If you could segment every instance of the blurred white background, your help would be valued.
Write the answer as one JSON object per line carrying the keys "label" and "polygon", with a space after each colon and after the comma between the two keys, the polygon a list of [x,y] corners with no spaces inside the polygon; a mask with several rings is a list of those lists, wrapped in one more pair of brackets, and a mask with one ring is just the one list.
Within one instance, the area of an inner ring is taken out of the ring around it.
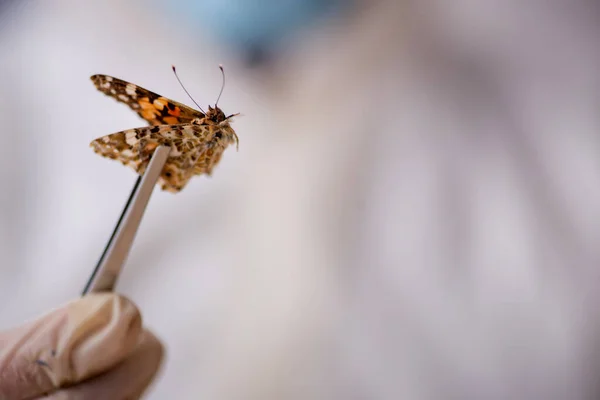
{"label": "blurred white background", "polygon": [[[222,81],[217,65],[224,64],[228,82],[219,105],[227,113],[242,112],[233,125],[240,138],[240,152],[229,148],[211,178],[195,178],[180,195],[155,191],[117,289],[140,306],[146,325],[162,339],[168,352],[164,367],[147,398],[266,399],[558,399],[597,398],[600,367],[598,292],[600,237],[600,2],[591,0],[523,1],[507,0],[410,1],[386,0],[345,3],[338,15],[313,22],[263,63],[247,64],[253,54],[219,39],[218,3],[118,1],[33,0],[3,4],[0,8],[0,185],[0,328],[10,327],[78,296],[101,252],[133,184],[135,174],[118,163],[98,157],[88,146],[95,137],[146,124],[129,109],[96,91],[88,77],[97,72],[115,76],[190,105],[169,67],[174,63],[187,89],[202,106],[214,103]],[[272,2],[234,2],[244,10],[274,7]]]}

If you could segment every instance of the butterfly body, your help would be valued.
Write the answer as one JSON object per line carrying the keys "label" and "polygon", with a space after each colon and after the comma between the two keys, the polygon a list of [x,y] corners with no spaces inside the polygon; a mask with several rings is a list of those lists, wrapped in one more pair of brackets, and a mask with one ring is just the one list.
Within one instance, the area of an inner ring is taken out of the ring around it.
{"label": "butterfly body", "polygon": [[211,174],[214,167],[220,160],[224,151],[229,145],[238,143],[237,135],[229,123],[231,116],[227,117],[220,108],[209,106],[206,113],[196,110],[125,81],[105,75],[93,75],[91,78],[97,89],[120,102],[125,103],[142,118],[148,122],[149,126],[131,129],[98,138],[91,142],[91,146],[95,152],[104,157],[117,160],[130,167],[139,174],[143,174],[156,148],[162,144],[171,148],[167,161],[158,182],[162,189],[174,193],[181,191],[194,175]]}

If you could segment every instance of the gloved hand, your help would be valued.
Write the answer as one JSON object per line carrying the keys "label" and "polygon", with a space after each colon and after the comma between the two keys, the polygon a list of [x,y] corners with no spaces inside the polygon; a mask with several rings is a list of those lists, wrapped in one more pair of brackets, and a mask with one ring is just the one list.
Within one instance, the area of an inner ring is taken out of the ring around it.
{"label": "gloved hand", "polygon": [[114,293],[99,293],[85,296],[53,311],[36,320],[0,333],[0,400],[45,399],[108,399],[112,400],[127,399],[138,399],[153,379],[161,363],[163,352],[162,346],[156,337],[142,327],[142,319],[135,305],[127,299]]}

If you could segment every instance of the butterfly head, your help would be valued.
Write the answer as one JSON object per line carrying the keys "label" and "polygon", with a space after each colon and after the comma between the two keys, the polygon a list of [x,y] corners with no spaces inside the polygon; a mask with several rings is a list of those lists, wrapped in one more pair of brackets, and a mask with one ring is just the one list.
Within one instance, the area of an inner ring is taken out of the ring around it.
{"label": "butterfly head", "polygon": [[208,107],[208,111],[206,114],[206,119],[218,124],[226,120],[227,118],[224,112],[219,108],[215,105],[215,107],[214,108],[209,105]]}

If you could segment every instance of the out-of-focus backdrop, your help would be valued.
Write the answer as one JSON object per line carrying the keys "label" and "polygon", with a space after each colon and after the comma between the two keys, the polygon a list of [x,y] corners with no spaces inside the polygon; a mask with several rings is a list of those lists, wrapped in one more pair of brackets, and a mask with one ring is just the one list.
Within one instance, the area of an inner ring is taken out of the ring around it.
{"label": "out-of-focus backdrop", "polygon": [[598,399],[600,366],[600,273],[600,2],[593,0],[524,1],[509,0],[235,1],[12,1],[0,2],[0,329],[12,326],[78,296],[96,262],[134,182],[134,173],[120,164],[95,155],[88,146],[92,138],[145,124],[131,110],[96,91],[88,77],[96,73],[113,75],[190,105],[169,67],[174,63],[188,90],[202,106],[214,104],[222,81],[217,65],[224,63],[227,81],[220,106],[227,113],[243,113],[233,124],[240,138],[239,152],[229,148],[211,178],[197,177],[177,196],[156,189],[117,289],[139,305],[146,325],[162,339],[168,351],[164,366],[147,399]]}

